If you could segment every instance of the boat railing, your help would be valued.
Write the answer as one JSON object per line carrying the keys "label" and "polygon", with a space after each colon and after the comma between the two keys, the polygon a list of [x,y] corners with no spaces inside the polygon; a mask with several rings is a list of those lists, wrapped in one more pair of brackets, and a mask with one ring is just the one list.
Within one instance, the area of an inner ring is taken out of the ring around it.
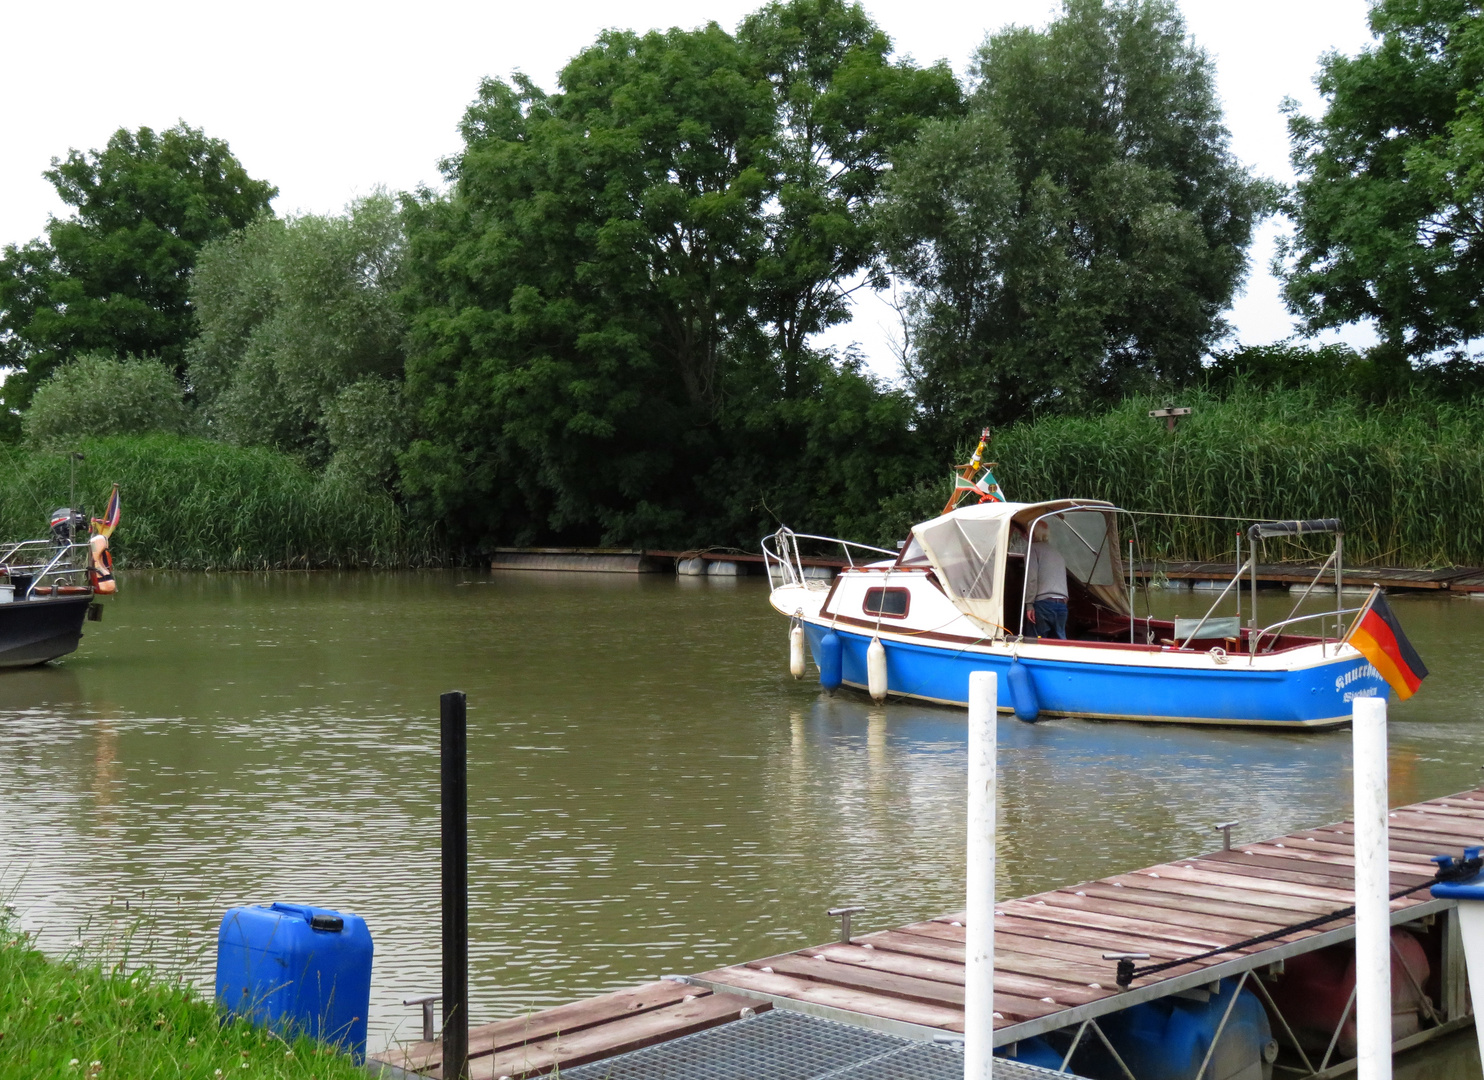
{"label": "boat railing", "polygon": [[[56,585],[87,573],[87,563],[85,554],[89,549],[88,543],[73,543],[59,544],[51,540],[30,540],[10,544],[0,551],[0,570],[11,578],[26,577],[30,579],[21,600],[33,599],[38,589],[48,585]],[[36,561],[16,561],[17,556],[23,559]],[[84,555],[79,563],[75,555]]]}
{"label": "boat railing", "polygon": [[894,559],[898,556],[896,552],[866,544],[813,534],[797,533],[783,525],[771,536],[764,537],[761,544],[765,568],[769,578],[770,588],[777,588],[783,585],[810,585],[812,580],[806,577],[798,544],[798,540],[811,540],[839,546],[849,567],[853,569],[857,564],[854,552],[868,552]]}
{"label": "boat railing", "polygon": [[[1228,596],[1235,594],[1237,620],[1242,618],[1241,582],[1244,574],[1251,573],[1251,598],[1249,632],[1252,643],[1251,653],[1255,654],[1262,638],[1271,630],[1293,622],[1316,618],[1333,618],[1336,622],[1336,640],[1343,637],[1342,617],[1350,612],[1340,607],[1343,584],[1343,530],[1339,519],[1269,521],[1254,523],[1247,530],[1249,543],[1247,560],[1242,559],[1242,533],[1237,534],[1237,568],[1235,573],[1179,648],[1188,648]],[[1334,547],[1295,602],[1286,619],[1260,630],[1256,629],[1258,597],[1258,544],[1270,538],[1300,537],[1315,534],[1334,534]],[[1298,609],[1315,590],[1327,572],[1333,572],[1336,606],[1333,610],[1294,618]]]}
{"label": "boat railing", "polygon": [[[1352,615],[1365,610],[1365,604],[1357,607],[1321,611],[1288,618],[1272,624],[1256,632],[1251,639],[1250,655],[1256,655],[1260,650],[1262,639],[1273,632],[1274,642],[1280,637],[1282,628],[1298,623],[1310,620],[1336,618],[1337,616]],[[1336,640],[1341,643],[1345,635],[1340,635]],[[1329,638],[1321,638],[1327,642]]]}
{"label": "boat railing", "polygon": [[1199,636],[1200,631],[1213,616],[1217,608],[1234,587],[1238,589],[1238,596],[1240,596],[1240,583],[1242,576],[1247,570],[1251,560],[1247,563],[1242,564],[1237,570],[1231,581],[1225,587],[1180,647],[1184,649],[1189,647],[1191,641],[1196,640]]}

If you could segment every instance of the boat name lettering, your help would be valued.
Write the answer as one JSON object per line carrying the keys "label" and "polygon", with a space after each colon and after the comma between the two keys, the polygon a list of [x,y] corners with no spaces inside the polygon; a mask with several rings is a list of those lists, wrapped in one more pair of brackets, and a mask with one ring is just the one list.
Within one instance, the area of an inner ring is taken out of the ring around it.
{"label": "boat name lettering", "polygon": [[[1379,671],[1372,664],[1366,664],[1355,668],[1335,678],[1335,688],[1338,692],[1354,681],[1364,678],[1381,679]],[[1345,701],[1351,700],[1351,696],[1347,694]]]}
{"label": "boat name lettering", "polygon": [[1362,690],[1347,692],[1343,695],[1343,702],[1347,704],[1359,698],[1377,697],[1379,692],[1377,687],[1368,687]]}

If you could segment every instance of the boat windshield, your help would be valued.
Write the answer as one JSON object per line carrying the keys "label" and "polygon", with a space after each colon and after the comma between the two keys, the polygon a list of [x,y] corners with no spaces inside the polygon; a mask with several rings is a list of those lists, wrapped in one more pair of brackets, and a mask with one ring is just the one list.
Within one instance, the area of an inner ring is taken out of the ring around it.
{"label": "boat windshield", "polygon": [[1116,536],[1110,528],[1110,515],[1098,510],[1070,510],[1042,519],[1048,528],[1048,541],[1064,558],[1068,571],[1080,581],[1088,585],[1117,586],[1120,580],[1114,563]]}
{"label": "boat windshield", "polygon": [[928,566],[929,562],[927,555],[914,533],[909,539],[899,556],[897,566]]}
{"label": "boat windshield", "polygon": [[993,597],[996,572],[995,543],[998,533],[1003,530],[1003,521],[996,519],[982,520],[947,517],[928,525],[918,527],[915,533],[945,579],[944,583],[952,595],[965,600],[988,600]]}

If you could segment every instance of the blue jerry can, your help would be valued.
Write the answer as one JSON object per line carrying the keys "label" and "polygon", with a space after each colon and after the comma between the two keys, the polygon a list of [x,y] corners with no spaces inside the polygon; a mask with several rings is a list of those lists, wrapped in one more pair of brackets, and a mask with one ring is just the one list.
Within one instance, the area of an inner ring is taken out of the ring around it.
{"label": "blue jerry can", "polygon": [[234,907],[225,914],[219,929],[215,995],[219,1008],[281,1031],[302,1032],[315,1039],[337,1046],[363,1060],[366,1046],[373,944],[366,922],[358,916],[305,905],[275,903],[269,906]]}

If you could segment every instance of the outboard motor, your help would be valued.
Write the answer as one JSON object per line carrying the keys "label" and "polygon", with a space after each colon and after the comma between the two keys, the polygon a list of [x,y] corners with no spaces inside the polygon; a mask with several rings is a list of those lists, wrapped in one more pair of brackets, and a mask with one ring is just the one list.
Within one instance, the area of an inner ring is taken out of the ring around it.
{"label": "outboard motor", "polygon": [[78,539],[86,537],[88,529],[87,517],[82,511],[69,508],[59,508],[51,513],[50,526],[53,542],[59,545],[71,544]]}

